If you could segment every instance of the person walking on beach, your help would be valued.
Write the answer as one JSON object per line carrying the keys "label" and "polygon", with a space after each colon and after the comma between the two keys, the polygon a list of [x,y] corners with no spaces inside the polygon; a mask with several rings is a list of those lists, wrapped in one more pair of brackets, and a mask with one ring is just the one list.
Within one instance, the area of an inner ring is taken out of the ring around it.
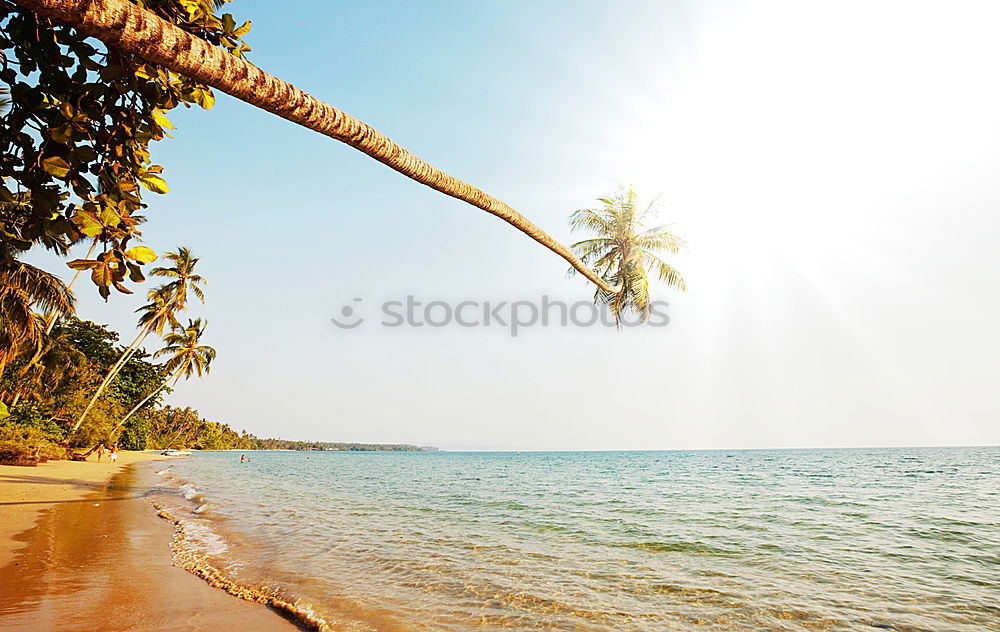
{"label": "person walking on beach", "polygon": [[98,445],[97,454],[98,462],[101,462],[103,456],[105,451],[105,447],[103,443],[102,443]]}
{"label": "person walking on beach", "polygon": [[116,463],[117,461],[117,456],[118,450],[117,445],[113,445],[110,450],[110,462],[112,463]]}

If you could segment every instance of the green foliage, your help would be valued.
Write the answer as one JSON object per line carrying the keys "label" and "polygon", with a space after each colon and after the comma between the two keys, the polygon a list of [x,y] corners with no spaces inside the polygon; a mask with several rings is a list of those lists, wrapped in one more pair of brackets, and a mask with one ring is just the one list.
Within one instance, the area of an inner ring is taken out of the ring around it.
{"label": "green foliage", "polygon": [[124,429],[117,442],[120,447],[127,450],[146,450],[148,445],[151,429],[149,421],[141,416],[134,416],[125,424]]}
{"label": "green foliage", "polygon": [[571,230],[593,232],[595,237],[570,245],[575,254],[612,286],[620,288],[618,292],[607,292],[598,287],[594,301],[607,303],[620,326],[624,315],[630,312],[638,314],[644,322],[651,311],[647,270],[654,270],[661,281],[682,291],[687,288],[680,273],[656,254],[664,251],[676,255],[686,246],[685,242],[671,231],[668,225],[647,228],[645,224],[657,208],[655,200],[641,210],[637,192],[630,186],[599,199],[600,207],[575,211],[570,217]]}
{"label": "green foliage", "polygon": [[[146,360],[149,356],[144,352],[137,352],[125,365],[106,391],[105,396],[128,407],[154,390],[158,391],[167,375],[166,367],[155,365]],[[155,405],[158,401],[158,396],[150,402]]]}
{"label": "green foliage", "polygon": [[[11,420],[23,425],[39,428],[53,441],[61,441],[67,438],[67,430],[86,405],[90,395],[123,351],[117,344],[118,334],[97,323],[70,318],[56,324],[39,349],[19,356],[0,381],[0,398],[7,402],[18,401],[17,405],[10,406]],[[72,446],[88,447],[94,442],[104,440],[131,405],[163,382],[163,367],[149,362],[147,353],[141,352],[131,358],[94,407],[88,422],[70,437]]]}
{"label": "green foliage", "polygon": [[102,325],[87,321],[72,318],[59,323],[55,326],[51,335],[55,338],[65,337],[65,343],[79,351],[89,362],[102,366],[111,366],[117,358],[118,352],[115,345],[119,339],[119,334]]}
{"label": "green foliage", "polygon": [[0,460],[10,460],[25,457],[41,457],[49,459],[65,458],[65,450],[51,441],[49,437],[41,430],[33,427],[5,423],[0,426]]}
{"label": "green foliage", "polygon": [[212,361],[216,358],[216,352],[214,348],[199,344],[207,324],[200,319],[189,320],[188,327],[177,327],[164,337],[165,346],[155,353],[155,357],[169,356],[164,365],[164,372],[168,375],[175,377],[175,382],[182,377],[187,379],[196,374],[199,377],[209,373]]}
{"label": "green foliage", "polygon": [[[215,99],[208,87],[136,57],[107,47],[76,29],[42,18],[8,0],[0,0],[0,83],[10,94],[0,96],[0,131],[0,201],[9,202],[20,196],[23,201],[0,218],[0,251],[24,251],[36,244],[63,253],[70,244],[94,237],[104,244],[95,258],[71,261],[73,269],[86,269],[101,295],[107,299],[112,287],[127,294],[126,278],[138,283],[144,277],[141,268],[156,256],[147,247],[129,247],[129,241],[139,238],[140,211],[146,206],[142,190],[163,194],[169,190],[162,167],[151,162],[150,143],[165,138],[173,127],[166,114],[177,106],[211,108]],[[215,9],[229,0],[135,0],[142,6],[185,30],[240,57],[250,49],[242,40],[251,27],[249,21],[238,26],[231,14],[215,15]]]}
{"label": "green foliage", "polygon": [[51,441],[58,442],[64,438],[65,430],[50,417],[46,416],[42,408],[37,403],[27,403],[15,408],[14,414],[10,415],[7,421],[10,425],[18,426],[24,428],[32,428],[39,431]]}

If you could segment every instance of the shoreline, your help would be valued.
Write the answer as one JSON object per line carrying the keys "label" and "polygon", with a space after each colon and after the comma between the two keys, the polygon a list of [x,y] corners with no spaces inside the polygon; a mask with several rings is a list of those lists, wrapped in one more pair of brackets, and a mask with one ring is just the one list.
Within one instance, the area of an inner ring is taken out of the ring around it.
{"label": "shoreline", "polygon": [[183,629],[244,630],[296,630],[300,628],[270,608],[232,596],[174,564],[171,548],[175,526],[162,518],[144,497],[150,489],[139,470],[145,462],[168,459],[151,452],[120,452],[118,463],[57,461],[33,467],[0,466],[0,582],[5,597],[0,602],[0,628],[7,630],[63,629],[91,628],[98,620],[102,629]]}

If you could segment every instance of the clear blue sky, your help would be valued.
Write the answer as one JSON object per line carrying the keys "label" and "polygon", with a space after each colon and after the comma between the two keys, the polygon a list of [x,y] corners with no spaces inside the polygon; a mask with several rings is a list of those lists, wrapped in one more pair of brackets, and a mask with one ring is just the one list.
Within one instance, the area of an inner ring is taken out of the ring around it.
{"label": "clear blue sky", "polygon": [[[420,443],[455,449],[547,449],[767,447],[998,443],[998,281],[1000,94],[996,80],[998,9],[991,2],[938,6],[907,3],[641,2],[330,2],[239,0],[226,9],[252,21],[253,62],[383,131],[433,164],[505,200],[561,239],[570,239],[565,217],[617,183],[635,183],[646,194],[662,194],[663,218],[691,242],[690,253],[673,260],[691,285],[684,296],[658,287],[656,297],[670,302],[670,327],[640,331],[533,329],[514,339],[499,329],[335,329],[328,320],[358,296],[364,308],[411,293],[426,299],[531,300],[547,294],[567,300],[587,299],[592,291],[582,279],[566,279],[564,262],[499,221],[399,176],[356,151],[219,94],[215,110],[177,112],[175,136],[153,150],[172,189],[168,196],[150,196],[146,241],[158,252],[184,244],[201,256],[209,300],[189,313],[209,319],[206,340],[220,351],[210,378],[183,384],[169,399],[260,435],[305,439]],[[141,297],[114,296],[107,306],[83,285],[80,315],[130,333]]]}

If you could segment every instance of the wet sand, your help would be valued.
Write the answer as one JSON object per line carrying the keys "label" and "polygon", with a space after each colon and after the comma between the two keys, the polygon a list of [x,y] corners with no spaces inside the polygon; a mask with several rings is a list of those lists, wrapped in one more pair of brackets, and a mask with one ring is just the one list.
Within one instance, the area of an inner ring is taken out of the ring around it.
{"label": "wet sand", "polygon": [[120,472],[129,464],[165,458],[151,452],[121,451],[116,464],[112,464],[108,455],[98,462],[96,454],[92,454],[86,462],[52,461],[33,467],[0,466],[0,545],[0,569],[11,561],[14,550],[20,546],[12,537],[30,528],[37,522],[41,513],[58,503],[80,500],[85,494],[102,489],[112,476]]}
{"label": "wet sand", "polygon": [[296,626],[268,608],[233,597],[172,564],[170,545],[173,534],[173,525],[157,516],[152,506],[142,497],[148,490],[130,463],[156,457],[140,453],[122,453],[119,465],[61,462],[45,464],[36,468],[2,466],[0,474],[0,629],[11,631],[81,629],[116,630],[263,630],[297,630]]}

